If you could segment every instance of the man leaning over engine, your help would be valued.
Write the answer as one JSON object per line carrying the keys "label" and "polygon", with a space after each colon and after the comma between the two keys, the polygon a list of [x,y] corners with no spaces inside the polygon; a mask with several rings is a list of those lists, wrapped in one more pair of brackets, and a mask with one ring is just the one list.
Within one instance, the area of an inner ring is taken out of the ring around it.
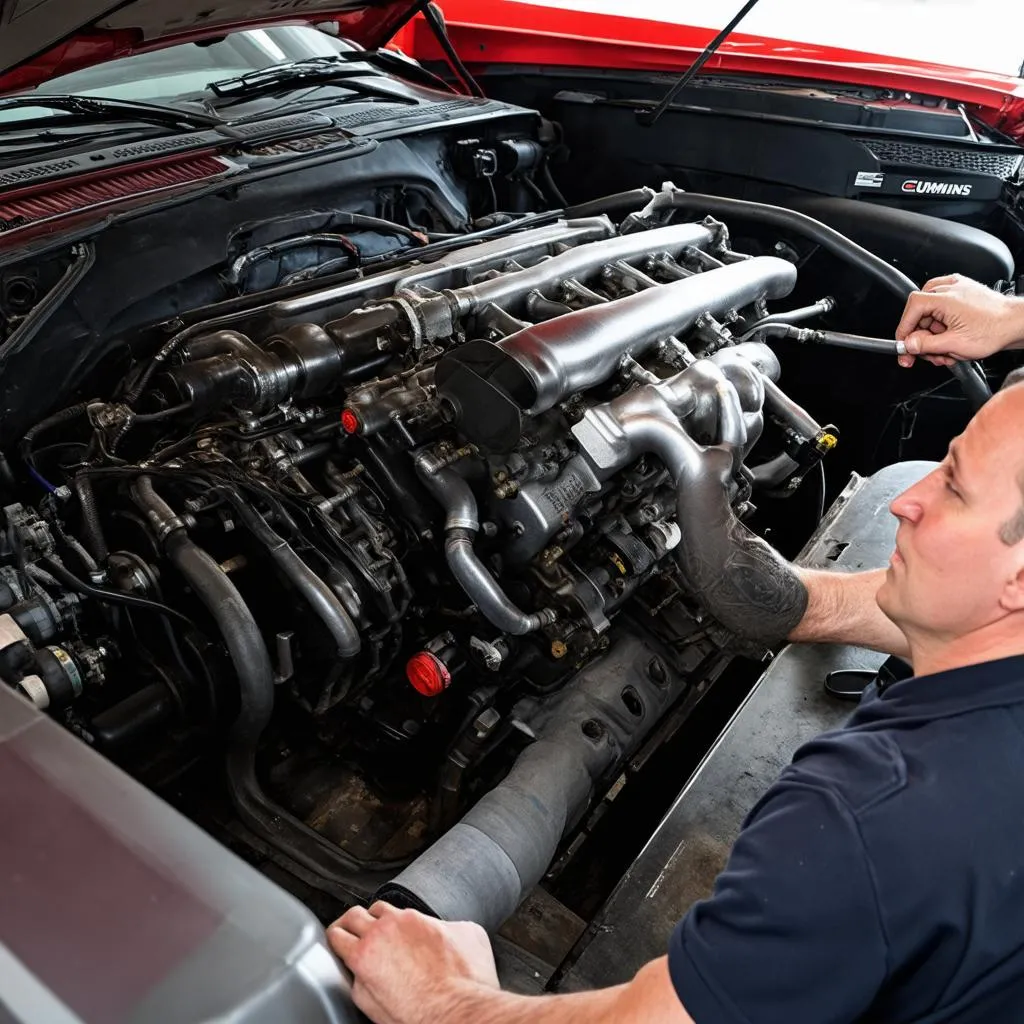
{"label": "man leaning over engine", "polygon": [[[870,687],[847,725],[806,744],[749,816],[710,898],[694,906],[676,928],[667,955],[646,965],[628,985],[566,996],[526,997],[500,992],[488,939],[476,925],[441,922],[381,903],[348,911],[328,932],[333,947],[355,974],[355,1001],[375,1022],[474,1024],[569,1022],[849,1022],[1019,1021],[1024,1001],[1024,613],[1024,384],[1003,389],[977,414],[938,468],[891,503],[899,524],[888,569],[848,575],[797,570],[807,594],[806,612],[789,639],[856,643],[910,658],[916,676],[881,689]],[[963,278],[943,278],[911,297],[897,334],[908,354],[900,359],[976,358],[1024,340],[1024,301],[1003,298]]]}

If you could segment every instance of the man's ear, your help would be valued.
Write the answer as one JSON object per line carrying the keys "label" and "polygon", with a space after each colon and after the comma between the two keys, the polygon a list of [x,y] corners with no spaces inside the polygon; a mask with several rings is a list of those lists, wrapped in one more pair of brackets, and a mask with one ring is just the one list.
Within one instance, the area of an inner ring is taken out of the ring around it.
{"label": "man's ear", "polygon": [[[1004,587],[1001,595],[1000,604],[1006,611],[1011,612],[1024,611],[1024,550],[1017,555],[1013,566],[1016,570],[1016,574],[1010,578]],[[1024,542],[1018,542],[1017,547],[1024,549]]]}

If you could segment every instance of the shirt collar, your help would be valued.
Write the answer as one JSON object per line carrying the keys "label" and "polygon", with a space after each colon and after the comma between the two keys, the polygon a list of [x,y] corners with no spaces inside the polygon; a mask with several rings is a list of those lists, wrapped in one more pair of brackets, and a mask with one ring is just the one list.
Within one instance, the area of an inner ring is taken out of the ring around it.
{"label": "shirt collar", "polygon": [[890,683],[880,687],[873,684],[867,689],[854,717],[858,724],[883,718],[940,718],[988,708],[1024,703],[1024,654],[1009,657]]}

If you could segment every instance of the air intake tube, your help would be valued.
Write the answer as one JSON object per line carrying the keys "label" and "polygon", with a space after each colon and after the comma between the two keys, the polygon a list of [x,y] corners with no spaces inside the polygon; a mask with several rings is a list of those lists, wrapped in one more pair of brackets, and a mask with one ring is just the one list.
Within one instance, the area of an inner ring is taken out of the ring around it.
{"label": "air intake tube", "polygon": [[[538,738],[520,755],[507,777],[477,802],[461,820],[376,894],[377,898],[446,919],[473,921],[494,932],[543,876],[567,831],[575,825],[590,799],[620,762],[641,744],[686,686],[685,678],[674,674],[656,649],[634,637],[621,640],[608,655],[588,666],[568,683],[557,700],[543,709],[530,723]],[[621,699],[625,686],[630,687],[632,713]]]}

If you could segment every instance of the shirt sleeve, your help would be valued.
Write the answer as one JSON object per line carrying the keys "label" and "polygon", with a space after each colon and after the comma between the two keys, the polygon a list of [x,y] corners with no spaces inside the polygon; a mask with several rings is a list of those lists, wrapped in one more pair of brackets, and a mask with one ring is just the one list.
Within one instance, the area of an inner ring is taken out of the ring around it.
{"label": "shirt sleeve", "polygon": [[870,868],[854,816],[839,797],[826,788],[782,776],[751,814],[709,899],[694,905],[672,934],[668,964],[674,986],[695,1024],[791,1024],[795,1021],[834,1024],[855,1021],[868,1009],[886,976],[887,948]]}

